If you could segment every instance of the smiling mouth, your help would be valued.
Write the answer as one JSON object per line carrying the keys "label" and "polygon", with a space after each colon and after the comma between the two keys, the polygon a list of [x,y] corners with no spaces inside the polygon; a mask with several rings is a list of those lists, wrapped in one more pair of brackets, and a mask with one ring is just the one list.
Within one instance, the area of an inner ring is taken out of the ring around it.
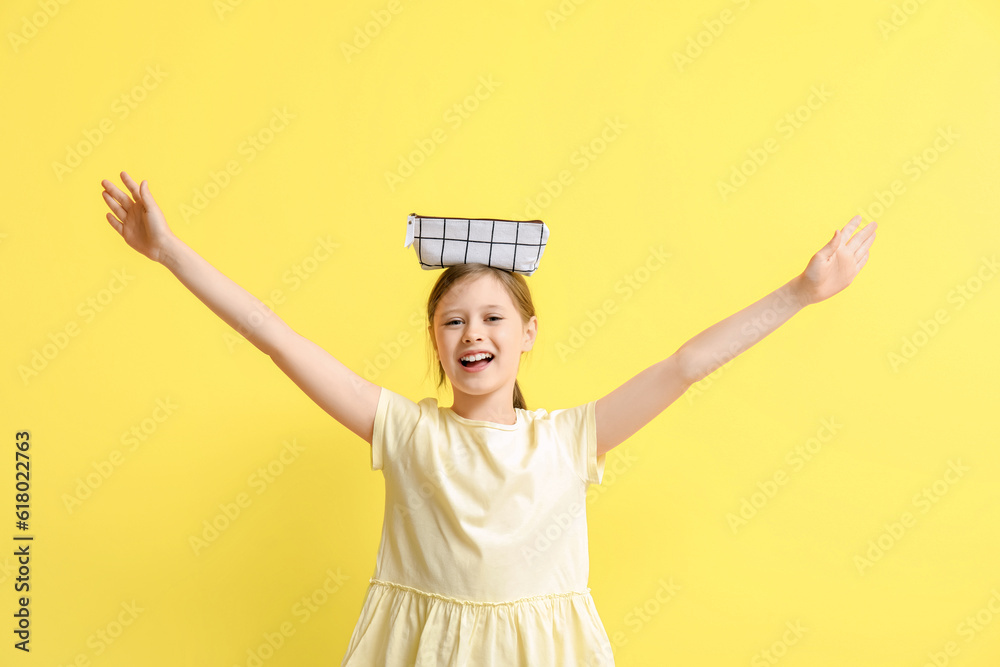
{"label": "smiling mouth", "polygon": [[463,366],[468,369],[474,371],[483,369],[490,364],[495,357],[490,357],[492,358],[483,359],[471,362],[468,362],[460,360],[460,362]]}

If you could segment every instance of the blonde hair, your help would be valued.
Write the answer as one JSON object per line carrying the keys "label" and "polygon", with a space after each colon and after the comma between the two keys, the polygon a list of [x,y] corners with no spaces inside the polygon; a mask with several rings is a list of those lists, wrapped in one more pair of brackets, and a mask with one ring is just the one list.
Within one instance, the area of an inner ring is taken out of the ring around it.
{"label": "blonde hair", "polygon": [[[522,325],[536,314],[527,283],[522,275],[501,269],[478,263],[463,263],[447,267],[437,280],[430,293],[427,306],[427,320],[432,329],[427,329],[430,340],[428,351],[432,353],[431,364],[436,360],[438,373],[438,389],[446,382],[447,377],[439,357],[434,336],[432,332],[435,312],[438,305],[451,288],[464,279],[473,279],[485,275],[492,275],[508,292],[521,317]],[[518,409],[528,409],[516,378],[513,390],[513,408]]]}

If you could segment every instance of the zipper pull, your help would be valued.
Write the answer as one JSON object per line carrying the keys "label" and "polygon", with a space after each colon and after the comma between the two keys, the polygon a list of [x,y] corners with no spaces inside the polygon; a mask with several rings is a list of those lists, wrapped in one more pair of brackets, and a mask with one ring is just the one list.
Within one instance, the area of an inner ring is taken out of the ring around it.
{"label": "zipper pull", "polygon": [[417,215],[412,213],[408,215],[407,228],[405,240],[404,247],[409,247],[412,243],[414,239],[414,231]]}

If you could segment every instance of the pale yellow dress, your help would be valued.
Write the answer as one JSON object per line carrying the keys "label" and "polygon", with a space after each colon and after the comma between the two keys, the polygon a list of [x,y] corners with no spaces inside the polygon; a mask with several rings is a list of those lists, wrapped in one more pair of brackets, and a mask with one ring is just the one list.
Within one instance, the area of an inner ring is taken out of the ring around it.
{"label": "pale yellow dress", "polygon": [[611,645],[588,588],[589,561],[585,498],[588,485],[602,482],[605,457],[596,457],[595,402],[555,411],[516,409],[516,425],[465,419],[428,397],[417,403],[382,387],[376,410],[370,466],[384,474],[386,495],[383,528],[375,569],[341,667],[509,667],[614,666]]}

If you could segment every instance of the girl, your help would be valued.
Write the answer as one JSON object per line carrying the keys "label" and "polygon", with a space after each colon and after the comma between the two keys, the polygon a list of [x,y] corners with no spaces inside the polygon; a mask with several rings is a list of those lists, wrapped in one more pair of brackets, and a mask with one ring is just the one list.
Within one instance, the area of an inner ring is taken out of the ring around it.
{"label": "girl", "polygon": [[371,469],[384,472],[386,496],[383,530],[374,573],[341,666],[550,666],[614,665],[611,645],[587,586],[589,569],[585,500],[587,485],[601,483],[606,455],[681,396],[692,385],[760,340],[804,307],[828,298],[846,288],[866,263],[877,225],[873,223],[854,234],[862,218],[855,217],[813,256],[803,272],[772,293],[690,339],[673,354],[646,369],[605,396],[573,408],[528,410],[516,378],[522,353],[533,348],[538,324],[524,276],[480,264],[461,264],[445,269],[432,289],[427,307],[429,337],[438,365],[439,385],[451,381],[454,405],[441,408],[434,397],[415,402],[360,377],[315,344],[295,332],[260,301],[227,278],[172,233],[145,180],[139,186],[124,172],[120,174],[132,197],[103,179],[108,221],[132,248],[167,267],[199,299],[276,363],[312,400],[371,446]]}

